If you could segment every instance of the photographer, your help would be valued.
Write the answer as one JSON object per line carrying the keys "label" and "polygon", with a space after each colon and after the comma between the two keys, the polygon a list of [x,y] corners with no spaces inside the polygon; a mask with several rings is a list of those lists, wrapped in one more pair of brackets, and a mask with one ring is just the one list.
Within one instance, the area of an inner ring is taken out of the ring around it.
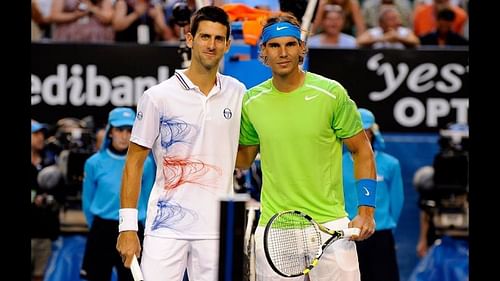
{"label": "photographer", "polygon": [[416,266],[408,280],[413,281],[469,280],[469,254],[468,231],[469,222],[468,193],[468,124],[451,124],[445,129],[440,131],[440,137],[439,142],[440,150],[434,157],[433,165],[420,168],[415,174],[413,183],[419,193],[420,220],[421,220],[419,241],[417,245],[417,254],[422,258]]}
{"label": "photographer", "polygon": [[[419,219],[420,225],[418,243],[417,241],[416,252],[417,256],[420,258],[424,257],[427,253],[428,249],[434,242],[437,238],[435,232],[434,226],[431,221],[428,213],[423,210],[420,210]],[[418,169],[414,175],[413,182],[414,187],[418,190],[421,189],[431,189],[433,186],[433,182],[434,168],[431,166],[425,166]]]}
{"label": "photographer", "polygon": [[59,203],[61,200],[60,195],[62,180],[62,176],[58,168],[54,165],[55,159],[45,150],[45,139],[47,131],[45,126],[33,120],[31,126],[31,193],[30,222],[31,254],[31,275],[33,281],[42,281],[44,277],[45,269],[52,252],[52,242],[58,238],[59,232]]}
{"label": "photographer", "polygon": [[[197,9],[193,1],[175,0],[171,0],[166,3],[164,8],[165,12],[165,19],[168,25],[171,29],[173,33],[172,36],[172,40],[178,41],[186,39],[181,37],[185,36],[181,32],[181,28],[184,34],[189,33],[189,23],[192,13]],[[185,50],[189,52],[189,49]]]}
{"label": "photographer", "polygon": [[417,255],[421,258],[427,255],[428,250],[434,243],[438,239],[444,236],[456,238],[468,238],[468,126],[465,124],[451,124],[445,129],[440,131],[440,138],[439,140],[440,150],[436,155],[432,166],[425,166],[418,169],[414,176],[413,183],[419,194],[420,220],[420,229],[419,240],[416,247]]}

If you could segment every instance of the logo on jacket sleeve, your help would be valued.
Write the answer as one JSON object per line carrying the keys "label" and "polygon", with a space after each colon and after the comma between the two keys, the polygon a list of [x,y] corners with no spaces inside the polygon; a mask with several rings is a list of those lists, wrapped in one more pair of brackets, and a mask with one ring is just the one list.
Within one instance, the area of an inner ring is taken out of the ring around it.
{"label": "logo on jacket sleeve", "polygon": [[223,115],[225,119],[229,119],[231,118],[233,114],[231,110],[229,108],[225,108],[223,111]]}

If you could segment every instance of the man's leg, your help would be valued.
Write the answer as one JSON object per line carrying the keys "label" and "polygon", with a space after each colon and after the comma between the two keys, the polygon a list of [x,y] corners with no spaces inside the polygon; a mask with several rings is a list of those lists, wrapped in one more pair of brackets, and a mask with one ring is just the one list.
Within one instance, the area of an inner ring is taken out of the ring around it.
{"label": "man's leg", "polygon": [[190,252],[188,258],[187,270],[188,276],[190,280],[203,281],[218,281],[219,243],[219,239],[207,239],[205,240],[191,240],[190,243],[191,243]]}
{"label": "man's leg", "polygon": [[141,267],[143,274],[145,280],[152,281],[182,280],[186,267],[189,248],[189,240],[183,240],[155,237],[156,236],[145,235],[143,249],[141,259]]}
{"label": "man's leg", "polygon": [[304,276],[302,276],[291,278],[282,277],[277,273],[273,270],[267,261],[264,250],[263,241],[264,231],[265,227],[258,226],[255,233],[255,246],[256,268],[256,277],[257,281],[304,281]]}

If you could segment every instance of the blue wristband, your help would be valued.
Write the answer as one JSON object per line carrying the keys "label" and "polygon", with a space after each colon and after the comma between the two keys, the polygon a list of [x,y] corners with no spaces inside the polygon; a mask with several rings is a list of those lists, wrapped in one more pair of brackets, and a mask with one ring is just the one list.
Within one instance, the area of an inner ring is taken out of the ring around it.
{"label": "blue wristband", "polygon": [[356,182],[357,192],[358,202],[358,206],[362,206],[362,205],[366,206],[375,207],[376,203],[376,188],[377,184],[376,180],[366,178],[368,179],[361,179]]}

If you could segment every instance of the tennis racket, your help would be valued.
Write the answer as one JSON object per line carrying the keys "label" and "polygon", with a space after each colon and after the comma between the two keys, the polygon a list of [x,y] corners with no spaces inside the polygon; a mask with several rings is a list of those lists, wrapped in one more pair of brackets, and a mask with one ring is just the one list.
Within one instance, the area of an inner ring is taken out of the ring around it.
{"label": "tennis racket", "polygon": [[132,262],[130,268],[134,281],[143,281],[144,279],[143,275],[138,262],[136,255],[133,255]]}
{"label": "tennis racket", "polygon": [[[359,235],[361,229],[357,228],[350,228],[342,230],[331,230],[317,222],[308,215],[296,210],[289,210],[275,214],[266,225],[264,233],[264,248],[266,259],[274,271],[280,275],[286,277],[294,277],[308,274],[312,268],[314,268],[323,254],[325,249],[334,242],[343,238],[348,238],[354,235]],[[322,241],[321,232],[332,235],[326,241]]]}

